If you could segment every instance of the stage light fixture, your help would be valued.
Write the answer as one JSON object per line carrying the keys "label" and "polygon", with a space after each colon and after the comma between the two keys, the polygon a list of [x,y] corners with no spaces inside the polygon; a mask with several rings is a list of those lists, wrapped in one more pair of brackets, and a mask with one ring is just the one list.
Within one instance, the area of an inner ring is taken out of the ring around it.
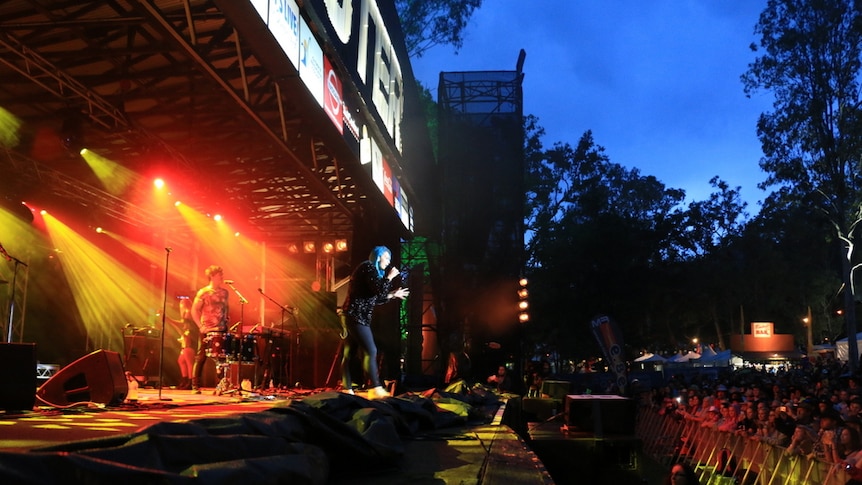
{"label": "stage light fixture", "polygon": [[297,244],[295,243],[289,243],[287,247],[288,252],[294,254],[298,254],[299,252],[299,248]]}
{"label": "stage light fixture", "polygon": [[324,242],[322,248],[323,252],[329,254],[334,252],[335,247],[333,243],[329,242]]}
{"label": "stage light fixture", "polygon": [[518,318],[519,322],[524,323],[528,322],[530,318],[528,310],[529,306],[528,298],[529,294],[527,287],[529,281],[525,278],[519,278],[519,285],[520,287],[517,293],[519,298],[518,307]]}
{"label": "stage light fixture", "polygon": [[313,241],[304,241],[303,244],[303,252],[306,253],[315,253],[316,251],[316,243]]}
{"label": "stage light fixture", "polygon": [[348,244],[346,239],[337,239],[335,242],[335,250],[338,252],[346,252],[348,249]]}
{"label": "stage light fixture", "polygon": [[214,220],[216,221],[220,221],[222,220],[222,216],[219,214],[215,214],[213,217]]}
{"label": "stage light fixture", "polygon": [[59,135],[61,142],[66,149],[73,153],[80,153],[84,146],[84,132],[83,121],[80,114],[70,109],[63,112],[63,117],[62,124]]}
{"label": "stage light fixture", "polygon": [[156,178],[153,183],[154,183],[154,187],[159,190],[163,189],[165,186],[165,182],[164,180],[160,178]]}

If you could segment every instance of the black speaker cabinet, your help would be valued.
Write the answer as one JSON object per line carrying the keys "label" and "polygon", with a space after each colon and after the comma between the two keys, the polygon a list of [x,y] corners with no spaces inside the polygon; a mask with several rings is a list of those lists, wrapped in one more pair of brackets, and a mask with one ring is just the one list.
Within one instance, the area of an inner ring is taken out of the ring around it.
{"label": "black speaker cabinet", "polygon": [[542,387],[541,392],[543,396],[558,400],[562,403],[565,399],[565,397],[571,393],[571,384],[569,381],[549,380],[544,380],[542,383]]}
{"label": "black speaker cabinet", "polygon": [[581,431],[593,432],[597,438],[608,434],[621,435],[633,435],[636,421],[636,402],[632,399],[614,395],[566,395],[565,412],[567,425]]}
{"label": "black speaker cabinet", "polygon": [[36,377],[37,373],[36,348],[35,343],[0,343],[0,368],[3,372],[5,385],[0,395],[0,408],[9,411],[32,410],[35,403],[35,393],[37,384]]}
{"label": "black speaker cabinet", "polygon": [[124,401],[128,392],[128,384],[125,377],[125,371],[119,353],[106,350],[97,350],[75,361],[63,368],[36,390],[36,395],[48,405],[64,406],[78,402],[92,402],[110,405],[117,405]]}
{"label": "black speaker cabinet", "polygon": [[[126,329],[124,336],[124,369],[130,372],[141,382],[159,381],[159,352],[161,344],[161,335],[158,329],[147,327]],[[172,364],[175,359],[165,361]],[[172,341],[167,344],[172,344],[176,341]]]}

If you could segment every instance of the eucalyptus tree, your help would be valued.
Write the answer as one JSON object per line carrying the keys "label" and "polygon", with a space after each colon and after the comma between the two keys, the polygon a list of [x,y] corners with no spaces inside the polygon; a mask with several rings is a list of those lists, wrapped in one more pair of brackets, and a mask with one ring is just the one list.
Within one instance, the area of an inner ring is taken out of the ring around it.
{"label": "eucalyptus tree", "polygon": [[453,46],[457,52],[463,44],[464,34],[469,21],[475,10],[481,7],[482,0],[395,0],[395,4],[403,31],[408,54],[412,58],[419,58],[431,47],[448,44]]}
{"label": "eucalyptus tree", "polygon": [[761,114],[756,127],[765,154],[759,163],[768,176],[762,187],[778,187],[770,197],[788,203],[795,201],[813,205],[818,208],[830,223],[843,256],[841,267],[845,322],[850,344],[850,367],[855,371],[858,367],[858,348],[854,336],[856,332],[855,292],[853,274],[858,259],[854,253],[861,218],[862,190],[862,114],[860,110],[860,53],[862,46],[859,6],[854,0],[770,0],[755,26],[755,33],[760,36],[759,44],[751,47],[758,54],[742,77],[746,93],[750,95],[760,90],[770,91],[774,98],[772,111]]}

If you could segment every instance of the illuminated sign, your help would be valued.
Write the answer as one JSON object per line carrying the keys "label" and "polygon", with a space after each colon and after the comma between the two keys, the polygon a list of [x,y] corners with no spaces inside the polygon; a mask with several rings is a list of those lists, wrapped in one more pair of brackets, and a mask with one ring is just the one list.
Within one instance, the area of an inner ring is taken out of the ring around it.
{"label": "illuminated sign", "polygon": [[294,0],[253,0],[253,4],[258,13],[265,22],[276,41],[295,68],[299,66],[300,45],[299,8]]}
{"label": "illuminated sign", "polygon": [[[303,9],[314,9],[324,15],[322,20],[328,21],[329,40],[333,42],[340,61],[354,72],[351,77],[363,100],[376,113],[376,119],[357,119],[356,113],[345,112],[343,83],[348,78],[341,76],[326,57],[310,26],[302,16],[296,0],[250,0],[251,4],[265,23],[285,54],[297,69],[301,80],[343,136],[345,123],[348,130],[359,143],[359,157],[362,164],[372,163],[372,178],[407,228],[412,230],[413,212],[400,188],[400,183],[394,178],[391,167],[383,158],[381,147],[388,147],[398,153],[403,151],[401,124],[403,117],[403,76],[400,60],[376,0],[303,0]],[[367,122],[376,124],[392,140],[375,139],[366,126]]]}
{"label": "illuminated sign", "polygon": [[300,43],[299,72],[300,78],[321,107],[324,105],[324,79],[323,52],[312,31],[304,19],[300,18]]}
{"label": "illuminated sign", "polygon": [[399,152],[402,150],[400,123],[403,116],[403,102],[402,95],[403,77],[399,61],[377,4],[372,0],[361,0],[358,44],[358,51],[356,71],[365,85],[371,88],[372,101],[389,134],[394,141]]}
{"label": "illuminated sign", "polygon": [[774,324],[771,322],[752,322],[752,331],[753,337],[758,338],[771,338],[773,335],[773,328]]}

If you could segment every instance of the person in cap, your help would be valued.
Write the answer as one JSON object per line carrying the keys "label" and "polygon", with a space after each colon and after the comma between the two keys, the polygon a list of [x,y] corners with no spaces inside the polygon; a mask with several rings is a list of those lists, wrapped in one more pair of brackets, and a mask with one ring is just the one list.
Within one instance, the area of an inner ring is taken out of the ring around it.
{"label": "person in cap", "polygon": [[706,416],[701,425],[701,427],[706,427],[717,428],[720,423],[722,418],[720,409],[714,405],[707,408],[707,412]]}

